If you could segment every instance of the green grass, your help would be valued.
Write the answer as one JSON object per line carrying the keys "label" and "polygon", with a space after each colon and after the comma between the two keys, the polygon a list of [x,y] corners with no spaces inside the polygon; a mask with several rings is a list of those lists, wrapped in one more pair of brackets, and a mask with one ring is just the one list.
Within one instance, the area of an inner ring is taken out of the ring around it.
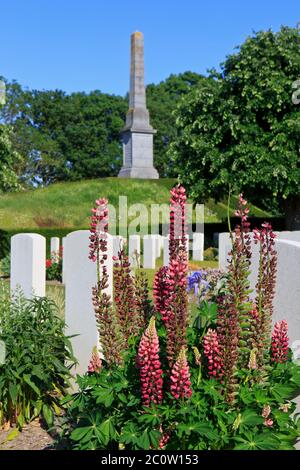
{"label": "green grass", "polygon": [[[0,195],[0,228],[11,232],[26,231],[51,232],[51,237],[57,233],[63,235],[72,230],[87,228],[89,223],[90,209],[96,198],[106,197],[115,208],[119,206],[119,196],[128,196],[128,206],[143,203],[149,208],[151,204],[161,204],[169,202],[169,190],[176,183],[176,179],[143,180],[108,178],[101,179],[75,182],[57,183],[44,188]],[[205,204],[205,223],[219,222],[226,219],[227,213],[226,202],[216,203],[209,201]],[[250,206],[252,216],[267,218],[271,215],[263,211],[255,206]],[[231,212],[233,214],[236,201],[232,197]]]}

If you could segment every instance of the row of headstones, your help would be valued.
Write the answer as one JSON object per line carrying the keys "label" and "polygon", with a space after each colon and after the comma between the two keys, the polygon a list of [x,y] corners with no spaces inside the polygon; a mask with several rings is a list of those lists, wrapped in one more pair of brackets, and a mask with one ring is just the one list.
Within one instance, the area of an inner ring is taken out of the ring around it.
{"label": "row of headstones", "polygon": [[[143,237],[143,268],[155,269],[156,265],[156,261],[161,255],[163,250],[163,265],[167,266],[169,263],[169,237],[165,237],[158,234],[148,235]],[[141,256],[141,237],[138,235],[131,235],[129,238],[128,252],[131,263],[134,267],[138,264]],[[192,260],[197,261],[203,261],[204,243],[204,233],[194,233],[192,241]],[[57,237],[52,237],[50,241],[50,249],[52,260],[58,260],[60,249],[60,239]],[[123,236],[113,236],[113,256],[117,256],[119,251],[123,248],[126,240]],[[189,247],[190,243],[187,239],[187,251],[189,254]],[[62,247],[64,247],[65,238],[62,239]],[[64,267],[63,269],[63,282],[64,280]]]}
{"label": "row of headstones", "polygon": [[[287,320],[289,327],[289,336],[291,345],[295,342],[299,341],[300,346],[300,231],[284,231],[280,232],[275,232],[277,236],[275,245],[278,257],[277,275],[276,288],[274,300],[274,308],[273,321],[275,322],[283,319]],[[221,233],[219,236],[219,269],[226,270],[230,258],[229,253],[231,249],[230,233]],[[249,279],[252,292],[251,296],[254,299],[259,266],[259,247],[254,242],[252,237],[251,249],[252,248],[251,266]]]}
{"label": "row of headstones", "polygon": [[[65,286],[65,320],[67,327],[66,334],[73,336],[72,341],[75,356],[79,363],[75,373],[84,373],[87,369],[93,347],[98,344],[98,334],[91,296],[92,289],[95,285],[97,280],[96,264],[89,260],[89,239],[90,233],[87,229],[70,233],[63,240],[63,279]],[[33,296],[45,296],[46,290],[45,274],[46,260],[46,240],[42,235],[26,233],[13,236],[11,240],[11,274],[10,279],[11,291],[15,292],[20,287],[25,297],[29,298]],[[162,250],[167,254],[169,250],[169,238],[153,236],[145,236],[143,249],[144,253],[144,267],[153,267],[155,261],[160,255]],[[120,249],[124,240],[119,237],[108,235],[108,256],[106,262],[106,266],[109,278],[107,293],[113,295],[113,290],[112,276],[113,272],[113,257]],[[129,236],[129,253],[133,261],[137,258],[136,254],[140,254],[140,247],[141,241],[138,235]],[[193,255],[201,259],[203,255],[203,233],[198,237],[194,235]],[[59,252],[59,239],[52,239],[50,248],[52,256]],[[164,264],[168,264],[168,258],[164,253]],[[195,246],[197,240],[197,252]]]}

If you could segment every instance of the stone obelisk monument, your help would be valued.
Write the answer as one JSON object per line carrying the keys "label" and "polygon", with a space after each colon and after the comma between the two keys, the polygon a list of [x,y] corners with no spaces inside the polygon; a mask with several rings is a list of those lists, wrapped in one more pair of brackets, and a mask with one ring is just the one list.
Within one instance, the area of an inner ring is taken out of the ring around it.
{"label": "stone obelisk monument", "polygon": [[122,131],[123,151],[123,166],[119,173],[118,177],[129,178],[159,179],[158,171],[153,167],[153,136],[156,132],[150,124],[149,117],[149,113],[146,106],[146,96],[144,80],[144,47],[143,36],[141,32],[136,32],[131,35],[131,59],[130,80],[129,109],[126,116],[126,124]]}

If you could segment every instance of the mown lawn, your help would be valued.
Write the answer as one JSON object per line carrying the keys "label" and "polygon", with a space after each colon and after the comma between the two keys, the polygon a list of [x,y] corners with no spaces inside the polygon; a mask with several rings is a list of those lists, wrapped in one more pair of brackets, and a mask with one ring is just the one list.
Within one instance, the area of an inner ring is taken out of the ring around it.
{"label": "mown lawn", "polygon": [[[0,229],[12,231],[47,229],[51,229],[54,236],[56,230],[71,230],[87,228],[89,224],[90,209],[96,198],[106,197],[117,210],[119,206],[119,196],[127,196],[128,207],[134,204],[144,204],[148,208],[153,204],[169,204],[169,190],[176,183],[176,179],[143,180],[107,178],[92,180],[87,180],[76,182],[57,183],[44,188],[0,195]],[[226,219],[227,213],[226,201],[218,203],[210,200],[205,205],[205,223],[211,223],[219,222]],[[267,218],[271,215],[251,205],[251,216]],[[232,197],[230,211],[232,215],[236,206],[236,198]],[[138,214],[133,214],[129,221],[135,218]],[[120,214],[117,212],[117,222]]]}

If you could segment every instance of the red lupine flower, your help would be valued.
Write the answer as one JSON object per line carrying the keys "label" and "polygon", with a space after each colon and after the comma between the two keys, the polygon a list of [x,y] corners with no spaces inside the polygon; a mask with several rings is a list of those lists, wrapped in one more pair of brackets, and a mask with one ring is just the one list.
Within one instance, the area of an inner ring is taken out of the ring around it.
{"label": "red lupine flower", "polygon": [[46,268],[50,268],[52,265],[52,260],[51,259],[47,259],[46,262]]}
{"label": "red lupine flower", "polygon": [[185,206],[187,198],[185,191],[185,188],[179,184],[170,190],[170,234],[169,249],[170,261],[178,256],[179,250],[183,250],[186,251],[186,229],[185,210]]}
{"label": "red lupine flower", "polygon": [[289,341],[288,334],[288,326],[287,321],[283,320],[280,322],[275,323],[274,330],[272,336],[271,352],[272,358],[274,362],[282,363],[287,361],[288,355],[288,350],[289,346],[288,345]]}
{"label": "red lupine flower", "polygon": [[269,418],[267,419],[265,419],[264,424],[264,425],[268,427],[272,427],[273,425],[273,420]]}
{"label": "red lupine flower", "polygon": [[151,317],[149,324],[146,330],[143,334],[140,342],[137,357],[137,365],[140,370],[141,390],[143,405],[149,407],[151,403],[160,404],[162,400],[162,388],[163,384],[161,364],[159,358],[159,341],[155,325],[155,317]]}
{"label": "red lupine flower", "polygon": [[178,356],[177,360],[174,365],[172,369],[170,378],[171,382],[171,393],[175,399],[183,398],[187,398],[191,397],[192,393],[190,375],[189,367],[186,356],[186,351],[184,347],[182,347]]}
{"label": "red lupine flower", "polygon": [[207,358],[208,362],[208,372],[210,376],[216,378],[222,376],[222,366],[221,349],[219,344],[217,332],[209,328],[204,338],[204,353]]}
{"label": "red lupine flower", "polygon": [[161,425],[160,427],[161,437],[158,446],[159,449],[163,449],[165,447],[169,440],[171,435],[171,431],[163,432],[163,429]]}
{"label": "red lupine flower", "polygon": [[102,361],[100,357],[96,348],[94,348],[91,359],[88,366],[88,372],[91,373],[99,373],[102,367]]}
{"label": "red lupine flower", "polygon": [[95,207],[91,210],[92,212],[90,228],[91,235],[90,236],[90,246],[89,244],[90,251],[89,258],[93,261],[97,261],[97,253],[99,250],[104,251],[101,246],[103,242],[106,238],[106,233],[108,230],[108,202],[106,198],[102,198],[95,201]]}

